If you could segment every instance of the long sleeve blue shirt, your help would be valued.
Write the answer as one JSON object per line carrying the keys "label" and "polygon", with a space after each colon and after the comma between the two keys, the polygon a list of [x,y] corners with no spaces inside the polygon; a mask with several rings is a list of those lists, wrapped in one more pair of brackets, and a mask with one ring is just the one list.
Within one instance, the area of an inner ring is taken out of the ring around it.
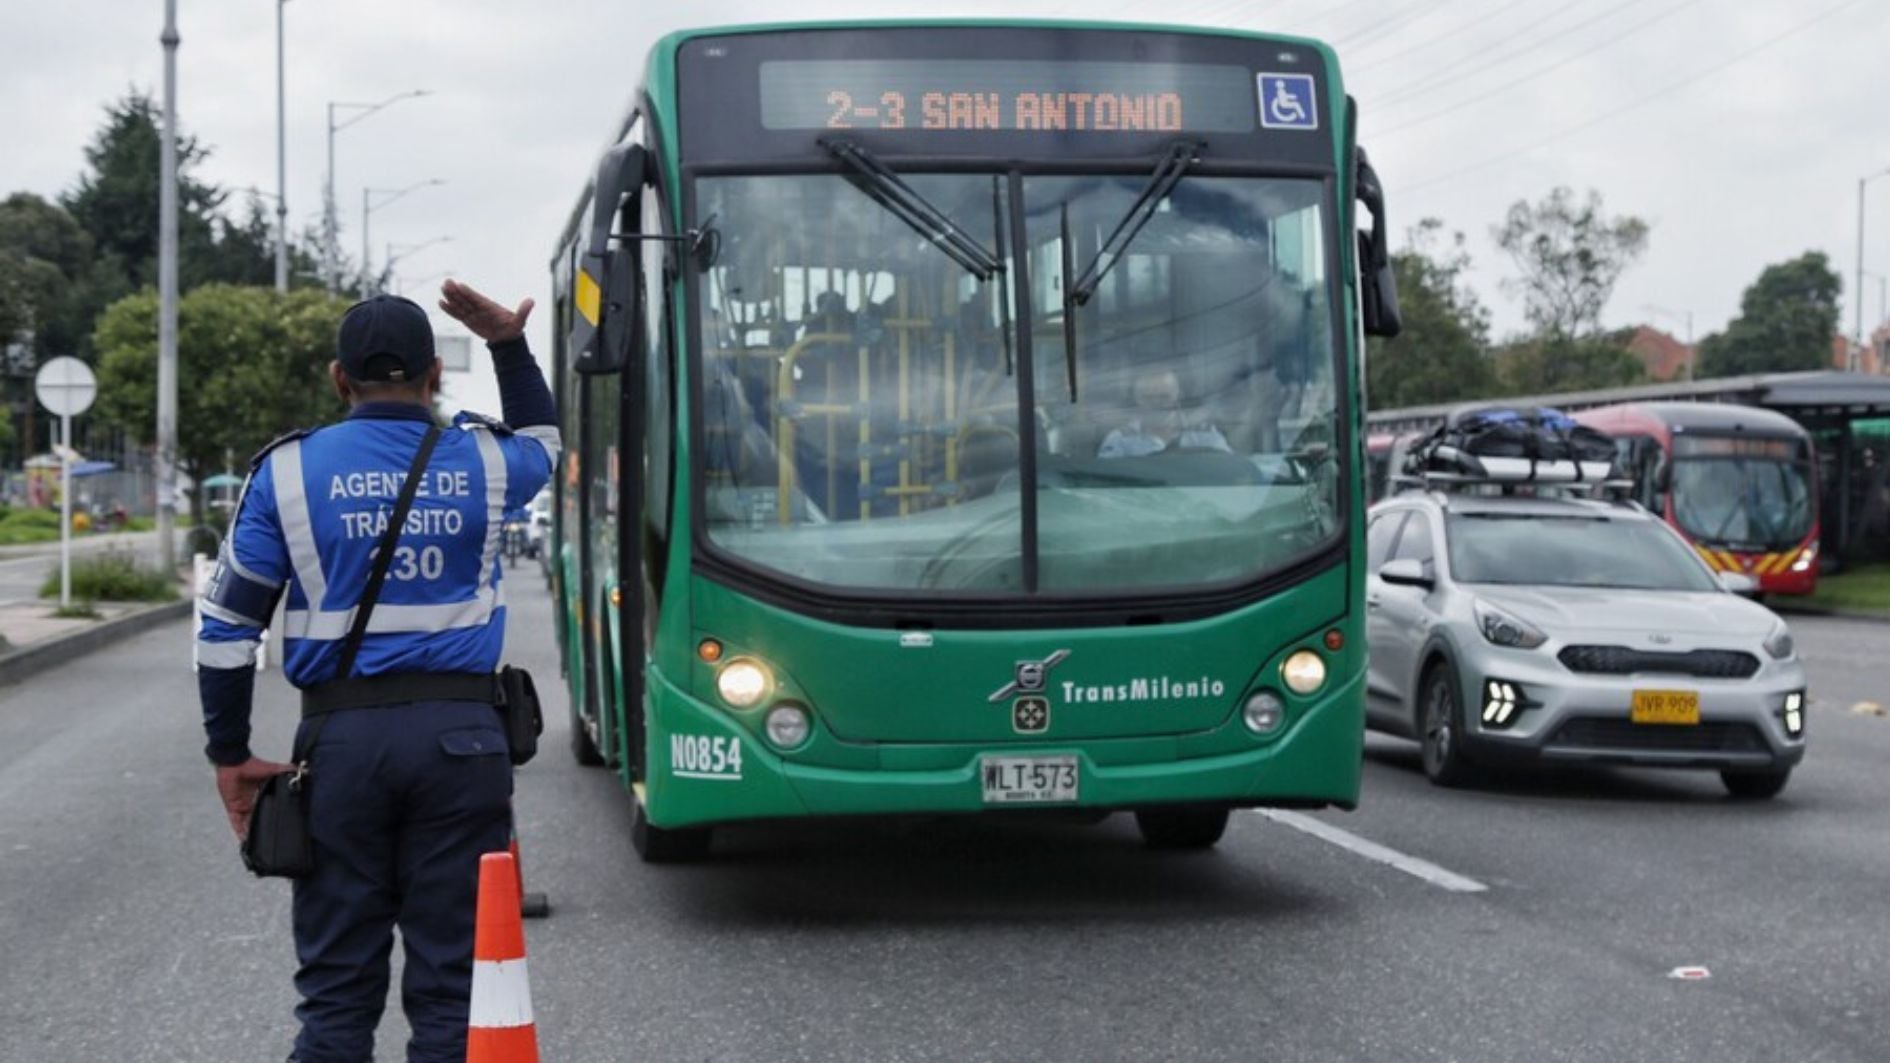
{"label": "long sleeve blue shirt", "polygon": [[[378,544],[431,415],[425,406],[364,402],[339,424],[286,438],[257,456],[212,578],[198,602],[201,616],[196,653],[209,757],[221,765],[247,760],[256,648],[280,598],[285,598],[285,676],[299,688],[332,680]],[[461,413],[439,441],[419,484],[352,674],[490,672],[496,669],[503,642],[505,612],[499,559],[504,512],[527,504],[549,480],[560,444],[552,396],[523,339],[492,346],[506,423]]]}

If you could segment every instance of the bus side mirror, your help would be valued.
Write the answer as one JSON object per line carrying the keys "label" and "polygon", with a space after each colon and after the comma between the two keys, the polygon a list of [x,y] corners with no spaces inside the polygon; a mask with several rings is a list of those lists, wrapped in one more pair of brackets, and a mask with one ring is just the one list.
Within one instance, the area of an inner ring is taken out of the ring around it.
{"label": "bus side mirror", "polygon": [[1371,229],[1357,232],[1363,326],[1367,335],[1389,338],[1397,336],[1403,329],[1388,241],[1388,224],[1382,186],[1362,146],[1357,150],[1356,195],[1372,217]]}
{"label": "bus side mirror", "polygon": [[592,221],[573,281],[573,323],[568,347],[573,353],[572,369],[581,374],[610,374],[621,370],[629,342],[636,332],[635,318],[641,306],[640,287],[641,279],[633,242],[624,240],[613,254],[609,244],[625,196],[639,191],[643,183],[649,156],[641,145],[623,145],[608,151],[600,161],[592,187]]}

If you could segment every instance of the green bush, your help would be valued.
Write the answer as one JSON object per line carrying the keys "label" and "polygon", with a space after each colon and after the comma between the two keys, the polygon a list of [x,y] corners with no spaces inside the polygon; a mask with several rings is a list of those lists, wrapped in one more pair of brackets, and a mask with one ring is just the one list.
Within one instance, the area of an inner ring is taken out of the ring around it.
{"label": "green bush", "polygon": [[[130,551],[109,550],[71,562],[71,594],[76,599],[88,601],[157,602],[174,600],[177,596],[176,582],[160,569],[141,566]],[[56,563],[39,591],[42,598],[57,598],[60,593],[60,573]]]}
{"label": "green bush", "polygon": [[42,528],[57,532],[60,526],[60,514],[57,510],[37,509],[12,510],[4,519],[0,519],[0,524],[18,528]]}

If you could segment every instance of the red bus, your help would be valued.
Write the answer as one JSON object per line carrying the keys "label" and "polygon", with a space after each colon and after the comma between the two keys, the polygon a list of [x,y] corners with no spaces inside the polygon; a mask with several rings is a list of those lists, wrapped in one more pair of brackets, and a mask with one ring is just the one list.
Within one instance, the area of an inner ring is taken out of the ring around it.
{"label": "red bus", "polygon": [[1712,403],[1642,402],[1601,407],[1573,413],[1575,420],[1615,437],[1622,466],[1635,480],[1635,498],[1645,507],[1664,516],[1716,570],[1743,573],[1755,579],[1762,594],[1806,595],[1815,591],[1819,533],[1815,452],[1808,432],[1783,414],[1752,407]]}

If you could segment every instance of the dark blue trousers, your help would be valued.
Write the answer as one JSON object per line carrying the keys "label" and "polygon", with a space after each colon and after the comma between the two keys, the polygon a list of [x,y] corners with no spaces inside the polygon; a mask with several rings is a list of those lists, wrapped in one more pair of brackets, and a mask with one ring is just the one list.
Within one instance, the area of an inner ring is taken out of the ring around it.
{"label": "dark blue trousers", "polygon": [[293,916],[301,1029],[292,1058],[300,1063],[368,1063],[388,992],[393,931],[398,926],[406,952],[401,1001],[412,1031],[407,1058],[415,1063],[463,1063],[467,1033],[478,866],[481,855],[508,847],[513,774],[498,712],[488,704],[439,701],[337,711],[328,716],[312,754],[310,819],[315,846],[315,873],[294,883]]}

